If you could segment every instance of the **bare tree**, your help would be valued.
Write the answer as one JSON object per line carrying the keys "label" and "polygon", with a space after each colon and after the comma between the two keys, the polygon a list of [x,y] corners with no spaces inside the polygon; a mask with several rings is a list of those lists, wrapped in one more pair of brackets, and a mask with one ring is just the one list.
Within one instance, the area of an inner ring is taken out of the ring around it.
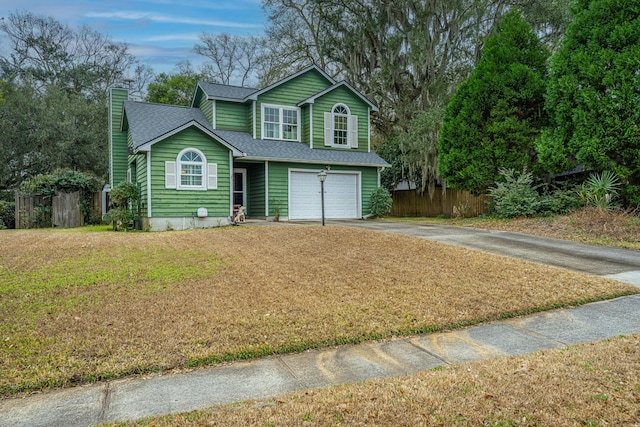
{"label": "bare tree", "polygon": [[278,80],[312,63],[316,64],[333,77],[338,77],[342,69],[341,64],[330,59],[323,50],[323,21],[325,17],[320,4],[313,0],[265,0],[262,5],[267,13],[269,25],[266,30],[267,44],[262,60],[262,66],[260,79],[263,84],[268,84]]}
{"label": "bare tree", "polygon": [[237,84],[243,86],[251,84],[255,78],[264,45],[263,39],[255,36],[246,36],[232,35],[227,33],[215,34],[202,33],[199,38],[202,44],[195,44],[194,52],[211,60],[203,65],[201,73],[211,77],[214,81],[224,84]]}
{"label": "bare tree", "polygon": [[110,38],[85,26],[75,30],[50,17],[36,15],[29,12],[16,12],[0,20],[0,31],[6,33],[10,54],[0,57],[0,68],[6,80],[23,80],[27,76],[42,87],[53,84],[70,91],[100,96],[112,85],[123,79],[128,70],[136,65],[136,59],[128,53],[126,44],[113,42]]}

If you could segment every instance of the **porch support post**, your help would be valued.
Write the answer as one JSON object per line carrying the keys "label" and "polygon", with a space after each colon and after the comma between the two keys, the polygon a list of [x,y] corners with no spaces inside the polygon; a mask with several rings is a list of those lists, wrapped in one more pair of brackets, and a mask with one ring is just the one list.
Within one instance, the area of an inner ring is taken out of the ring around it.
{"label": "porch support post", "polygon": [[269,217],[269,162],[265,160],[265,217]]}
{"label": "porch support post", "polygon": [[229,218],[232,219],[233,215],[233,180],[234,174],[233,155],[231,151],[229,151],[229,193],[230,197],[229,202]]}

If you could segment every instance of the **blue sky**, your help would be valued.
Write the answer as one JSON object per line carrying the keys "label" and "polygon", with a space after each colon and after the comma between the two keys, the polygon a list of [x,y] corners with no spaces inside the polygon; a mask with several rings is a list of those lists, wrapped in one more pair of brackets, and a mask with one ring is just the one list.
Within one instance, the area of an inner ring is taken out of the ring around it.
{"label": "blue sky", "polygon": [[[143,63],[152,66],[156,72],[171,72],[179,61],[189,60],[197,65],[202,59],[191,51],[201,33],[227,33],[243,35],[263,33],[266,19],[259,0],[105,0],[0,0],[0,16],[5,16],[16,11],[27,11],[40,15],[50,16],[74,28],[85,24],[119,42],[127,42],[130,52]],[[3,43],[0,39],[0,48],[5,54]]]}

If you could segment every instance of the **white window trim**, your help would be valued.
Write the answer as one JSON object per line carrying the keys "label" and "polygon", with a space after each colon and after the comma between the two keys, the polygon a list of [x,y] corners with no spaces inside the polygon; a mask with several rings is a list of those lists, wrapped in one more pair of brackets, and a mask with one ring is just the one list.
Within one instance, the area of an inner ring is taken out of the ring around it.
{"label": "white window trim", "polygon": [[[300,142],[301,138],[301,109],[297,107],[288,106],[272,104],[264,104],[264,102],[261,106],[261,135],[262,139],[282,140],[287,141],[293,141]],[[279,109],[279,138],[265,137],[265,109],[268,108]],[[295,139],[291,139],[283,138],[283,133],[282,129],[283,125],[282,118],[282,111],[285,110],[296,111],[297,121],[297,134]]]}
{"label": "white window trim", "polygon": [[[207,162],[206,157],[200,150],[193,148],[185,148],[180,152],[176,158],[176,190],[188,190],[203,191],[207,190],[207,182],[208,178],[207,169]],[[202,160],[201,168],[202,178],[201,185],[197,186],[187,185],[182,185],[181,174],[181,157],[187,152],[194,152],[200,156]]]}
{"label": "white window trim", "polygon": [[[325,146],[334,148],[345,149],[357,148],[357,141],[358,137],[357,126],[357,116],[353,115],[349,107],[342,103],[336,103],[331,109],[331,111],[325,113],[325,122],[324,126],[326,135],[325,136]],[[336,144],[334,132],[335,130],[335,115],[334,110],[338,107],[342,107],[346,109],[348,114],[346,115],[347,119],[347,144]],[[328,127],[326,121],[328,120],[330,122]]]}

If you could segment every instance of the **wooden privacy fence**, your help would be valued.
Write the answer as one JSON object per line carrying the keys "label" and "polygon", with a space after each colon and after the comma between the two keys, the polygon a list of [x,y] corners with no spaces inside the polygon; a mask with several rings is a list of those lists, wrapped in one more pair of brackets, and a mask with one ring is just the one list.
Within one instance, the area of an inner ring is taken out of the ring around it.
{"label": "wooden privacy fence", "polygon": [[416,190],[400,190],[392,192],[393,202],[391,212],[391,216],[408,217],[412,216],[419,217],[455,216],[470,217],[479,216],[485,212],[487,196],[483,195],[475,196],[466,191],[448,189],[444,193],[441,188],[436,188],[433,198],[430,198],[428,192],[421,194]]}
{"label": "wooden privacy fence", "polygon": [[[79,192],[73,193],[58,193],[49,201],[46,197],[39,195],[33,196],[29,196],[16,193],[15,200],[15,225],[16,229],[21,229],[48,226],[67,228],[76,227],[84,225],[84,220],[81,208],[80,209],[81,201]],[[89,216],[99,216],[102,212],[102,199],[100,191],[92,194],[89,204]]]}

